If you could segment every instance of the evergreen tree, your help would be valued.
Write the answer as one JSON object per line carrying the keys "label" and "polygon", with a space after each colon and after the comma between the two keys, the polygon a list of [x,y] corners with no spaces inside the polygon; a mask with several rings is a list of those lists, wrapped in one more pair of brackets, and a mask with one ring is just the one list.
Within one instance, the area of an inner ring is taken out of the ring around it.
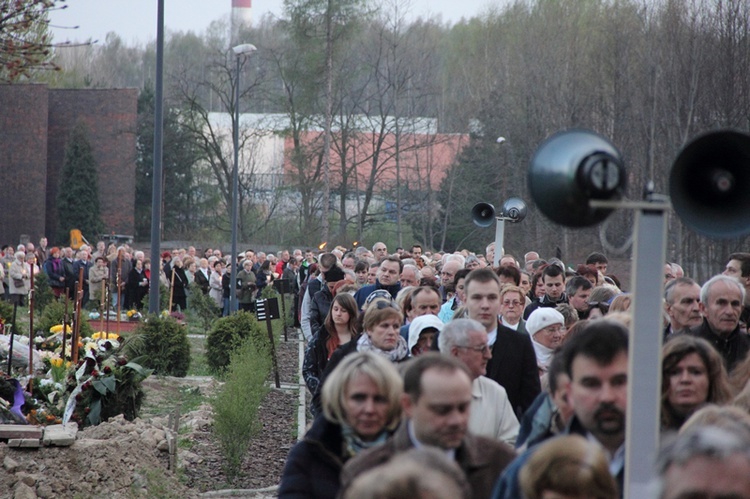
{"label": "evergreen tree", "polygon": [[[166,239],[198,236],[194,231],[203,224],[198,219],[196,205],[204,197],[203,190],[196,187],[194,168],[200,158],[200,154],[188,130],[180,124],[179,114],[176,110],[165,108],[163,129],[162,196],[162,237]],[[154,113],[154,91],[148,85],[140,93],[138,103],[138,131],[137,144],[135,216],[136,222],[136,238],[141,241],[150,239],[152,204],[153,174]]]}
{"label": "evergreen tree", "polygon": [[67,240],[70,229],[80,229],[83,235],[92,238],[103,232],[103,225],[100,214],[97,165],[93,155],[91,146],[85,126],[79,123],[74,127],[66,148],[57,200],[58,222],[58,241]]}

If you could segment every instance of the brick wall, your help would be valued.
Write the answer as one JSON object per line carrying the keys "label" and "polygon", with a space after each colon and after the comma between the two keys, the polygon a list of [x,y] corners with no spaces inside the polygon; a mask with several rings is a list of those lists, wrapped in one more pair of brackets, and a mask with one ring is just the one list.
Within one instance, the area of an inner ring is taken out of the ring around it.
{"label": "brick wall", "polygon": [[47,182],[47,139],[48,93],[47,85],[0,85],[0,243],[17,245],[22,234],[28,235],[32,241],[36,244],[45,231],[45,197]]}
{"label": "brick wall", "polygon": [[[137,107],[137,89],[49,89],[48,175],[46,227],[47,234],[54,235],[57,227],[57,216],[55,212],[55,201],[60,183],[60,173],[64,159],[65,146],[76,123],[81,122],[88,128],[90,141],[99,170],[99,185],[101,214],[107,233],[134,234],[135,168]],[[83,234],[90,241],[96,238],[96,234]]]}

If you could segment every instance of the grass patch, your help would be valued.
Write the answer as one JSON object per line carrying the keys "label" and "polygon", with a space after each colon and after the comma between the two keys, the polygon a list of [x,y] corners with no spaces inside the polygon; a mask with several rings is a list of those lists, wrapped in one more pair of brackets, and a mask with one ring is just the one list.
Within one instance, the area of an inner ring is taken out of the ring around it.
{"label": "grass patch", "polygon": [[199,338],[192,337],[188,339],[190,346],[191,363],[188,371],[188,375],[193,376],[210,376],[211,372],[206,357],[206,341],[205,337]]}
{"label": "grass patch", "polygon": [[[171,498],[178,499],[182,497],[180,493],[173,491],[170,481],[166,479],[166,475],[162,470],[141,468],[137,471],[141,476],[145,483],[145,488],[148,492],[149,497],[155,497],[169,499]],[[140,488],[134,483],[131,487],[132,497],[142,497]]]}

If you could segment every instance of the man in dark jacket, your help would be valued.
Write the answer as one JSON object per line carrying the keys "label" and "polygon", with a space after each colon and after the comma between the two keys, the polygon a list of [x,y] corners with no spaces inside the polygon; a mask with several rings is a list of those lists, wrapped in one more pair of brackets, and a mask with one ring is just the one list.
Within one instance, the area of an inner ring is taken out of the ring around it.
{"label": "man in dark jacket", "polygon": [[487,377],[495,381],[505,388],[510,402],[514,411],[519,419],[541,391],[535,352],[528,334],[518,332],[501,324],[498,319],[501,310],[500,291],[500,283],[496,274],[489,268],[482,268],[473,271],[467,275],[465,282],[466,305],[469,317],[483,324],[486,329],[493,356],[487,366]]}
{"label": "man in dark jacket", "polygon": [[[558,355],[562,355],[565,370],[570,380],[567,390],[568,400],[575,412],[564,434],[578,434],[590,440],[596,440],[607,452],[610,461],[609,470],[616,479],[622,498],[624,479],[624,447],[627,405],[628,373],[628,331],[624,326],[613,321],[603,319],[592,322],[568,341]],[[509,466],[499,481],[492,495],[493,499],[516,499],[522,496],[518,480],[520,470],[539,446],[528,449]]]}
{"label": "man in dark jacket", "polygon": [[374,291],[378,289],[384,289],[389,292],[394,300],[401,287],[399,278],[403,268],[403,264],[399,257],[395,256],[388,256],[380,261],[378,268],[376,281],[375,284],[364,286],[357,291],[354,296],[358,306],[361,309],[369,295]]}
{"label": "man in dark jacket", "polygon": [[402,398],[402,406],[406,419],[392,436],[382,445],[365,451],[348,461],[341,472],[341,493],[343,494],[358,475],[390,460],[393,456],[412,448],[426,445],[436,447],[451,455],[465,474],[474,499],[488,497],[498,476],[515,456],[513,450],[504,443],[472,435],[468,431],[468,425],[472,395],[471,375],[465,365],[455,358],[434,353],[429,353],[417,357],[410,363],[404,374],[404,394]]}
{"label": "man in dark jacket", "polygon": [[690,329],[688,334],[702,338],[712,344],[721,355],[724,360],[727,371],[731,372],[734,367],[745,358],[750,350],[750,337],[740,331],[739,323],[744,301],[745,289],[737,279],[723,275],[716,275],[702,286],[700,297],[700,309],[704,316],[703,324]]}
{"label": "man in dark jacket", "polygon": [[537,298],[524,309],[523,319],[527,320],[531,313],[538,308],[543,307],[549,307],[554,308],[559,304],[569,302],[565,293],[565,274],[560,266],[552,264],[544,269],[541,277],[545,290],[545,295],[540,298]]}

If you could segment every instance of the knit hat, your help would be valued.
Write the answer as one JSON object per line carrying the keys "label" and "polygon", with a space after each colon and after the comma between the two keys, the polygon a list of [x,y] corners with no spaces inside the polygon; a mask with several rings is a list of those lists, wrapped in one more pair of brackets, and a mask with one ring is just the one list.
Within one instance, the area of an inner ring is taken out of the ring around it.
{"label": "knit hat", "polygon": [[384,299],[392,301],[392,297],[390,293],[383,289],[378,289],[369,294],[366,299],[364,305],[366,306],[373,302],[374,300],[379,299]]}
{"label": "knit hat", "polygon": [[409,326],[408,344],[409,352],[417,344],[420,334],[427,329],[435,329],[439,332],[442,331],[444,324],[437,316],[430,314],[417,317],[411,322]]}
{"label": "knit hat", "polygon": [[535,335],[539,331],[544,328],[554,324],[560,324],[564,326],[565,322],[563,315],[555,309],[550,307],[541,307],[532,312],[526,321],[526,329],[531,336]]}
{"label": "knit hat", "polygon": [[335,266],[330,269],[324,273],[324,278],[327,283],[331,283],[340,281],[344,279],[345,275],[342,269],[337,266]]}

